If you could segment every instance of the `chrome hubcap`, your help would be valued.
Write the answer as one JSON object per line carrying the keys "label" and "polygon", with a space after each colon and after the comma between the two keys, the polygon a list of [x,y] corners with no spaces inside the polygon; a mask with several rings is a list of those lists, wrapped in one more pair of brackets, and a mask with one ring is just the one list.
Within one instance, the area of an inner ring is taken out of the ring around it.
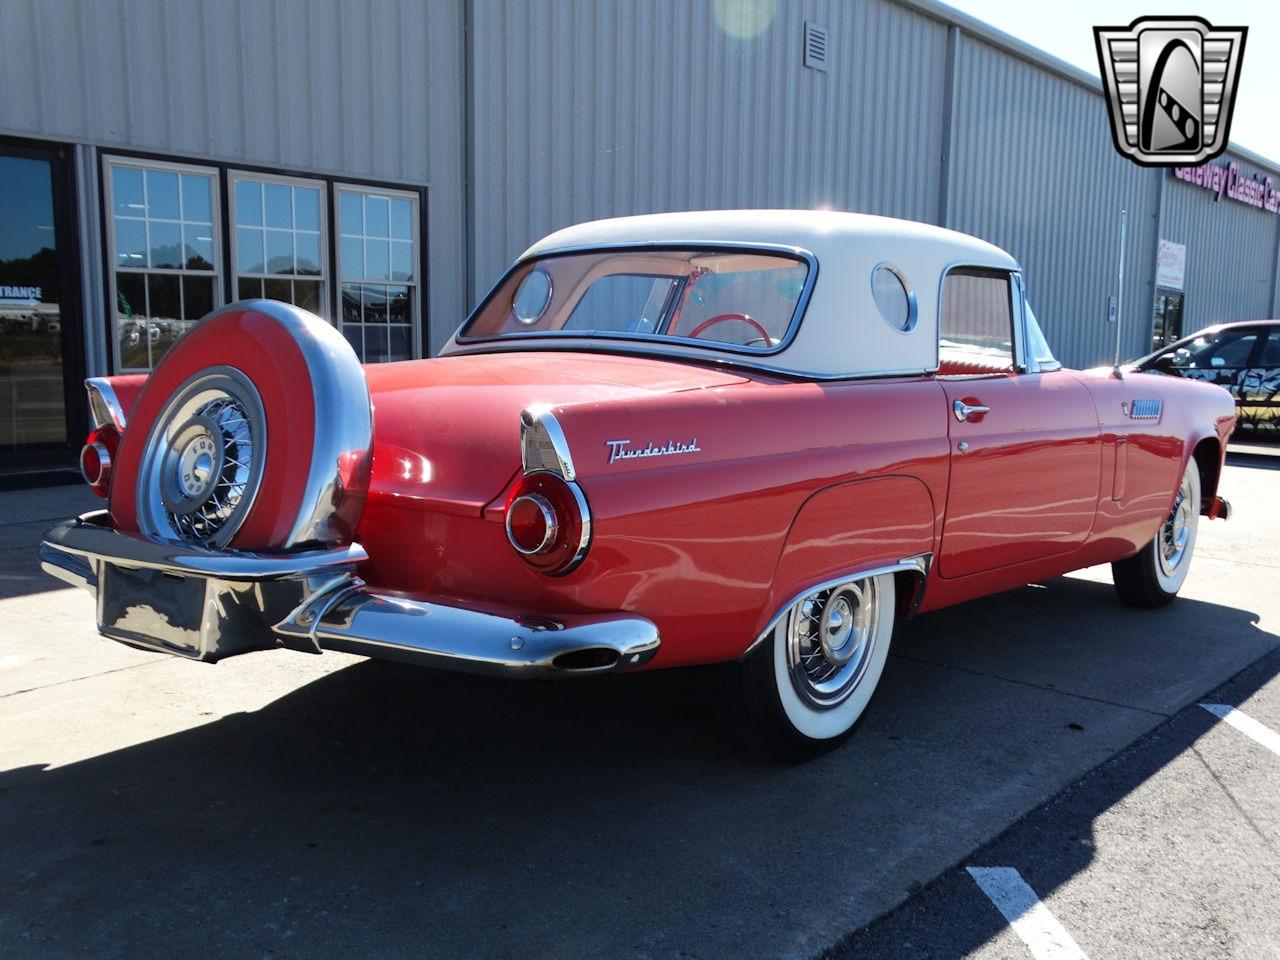
{"label": "chrome hubcap", "polygon": [[792,610],[788,624],[787,657],[793,684],[798,694],[809,704],[818,709],[831,709],[843,703],[854,692],[866,671],[874,647],[880,614],[879,590],[872,578],[816,592],[804,598]]}
{"label": "chrome hubcap", "polygon": [[1185,476],[1178,491],[1171,513],[1160,531],[1157,555],[1162,571],[1166,576],[1172,576],[1186,559],[1188,546],[1195,519],[1196,506],[1191,499],[1191,484]]}
{"label": "chrome hubcap", "polygon": [[217,545],[225,545],[242,523],[259,485],[265,456],[265,421],[261,401],[249,380],[233,368],[215,368],[193,378],[176,392],[150,432],[139,476],[138,498],[140,523],[145,534],[160,539],[177,539]]}

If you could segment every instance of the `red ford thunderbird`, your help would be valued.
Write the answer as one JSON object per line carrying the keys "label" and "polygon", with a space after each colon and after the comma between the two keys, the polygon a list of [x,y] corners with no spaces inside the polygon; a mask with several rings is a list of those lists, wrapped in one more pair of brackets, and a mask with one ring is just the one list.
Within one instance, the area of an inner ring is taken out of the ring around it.
{"label": "red ford thunderbird", "polygon": [[1217,485],[1236,410],[1227,391],[1204,383],[1108,369],[1073,372],[1056,363],[1026,299],[1020,266],[1007,252],[968,236],[915,223],[836,212],[736,211],[645,216],[583,224],[553,234],[527,250],[434,359],[362,367],[339,331],[317,317],[279,302],[246,301],[218,309],[179,341],[149,377],[94,378],[87,383],[96,426],[81,455],[85,477],[109,507],[52,528],[40,549],[45,570],[96,595],[99,632],[125,644],[209,662],[259,648],[342,651],[514,678],[718,664],[742,727],[785,758],[805,758],[843,740],[866,709],[886,662],[894,620],[1108,561],[1122,601],[1148,607],[1171,601],[1186,578],[1200,517],[1228,514]]}

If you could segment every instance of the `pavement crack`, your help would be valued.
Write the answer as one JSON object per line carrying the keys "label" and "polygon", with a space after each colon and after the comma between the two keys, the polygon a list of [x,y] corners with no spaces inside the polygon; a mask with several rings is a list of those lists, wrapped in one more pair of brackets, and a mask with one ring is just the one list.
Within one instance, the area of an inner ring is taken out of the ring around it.
{"label": "pavement crack", "polygon": [[1064,689],[974,669],[891,652],[890,656],[894,658],[956,671],[1009,683],[1101,704],[1144,713],[1166,719],[1171,718],[1172,714],[1079,693]]}
{"label": "pavement crack", "polygon": [[103,671],[97,673],[69,678],[49,683],[7,692],[0,695],[0,700],[23,694],[52,688],[117,673],[131,670],[157,663],[170,659],[169,657],[162,656],[139,663]]}
{"label": "pavement crack", "polygon": [[1221,779],[1198,747],[1192,744],[1190,751],[1198,760],[1237,812],[1264,845],[1273,852],[1277,852],[1275,845],[1250,814],[1244,809],[1226,783]]}

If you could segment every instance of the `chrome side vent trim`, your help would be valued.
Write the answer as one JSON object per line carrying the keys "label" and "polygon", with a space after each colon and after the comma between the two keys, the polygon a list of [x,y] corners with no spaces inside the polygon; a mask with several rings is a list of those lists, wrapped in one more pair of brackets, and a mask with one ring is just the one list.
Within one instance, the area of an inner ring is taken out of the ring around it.
{"label": "chrome side vent trim", "polygon": [[570,482],[576,480],[576,473],[566,437],[556,418],[547,406],[536,406],[525,409],[521,414],[521,448],[523,472],[527,474],[539,471],[551,472]]}
{"label": "chrome side vent trim", "polygon": [[1131,420],[1154,421],[1160,418],[1162,411],[1162,401],[1158,399],[1136,399],[1127,404],[1127,415]]}

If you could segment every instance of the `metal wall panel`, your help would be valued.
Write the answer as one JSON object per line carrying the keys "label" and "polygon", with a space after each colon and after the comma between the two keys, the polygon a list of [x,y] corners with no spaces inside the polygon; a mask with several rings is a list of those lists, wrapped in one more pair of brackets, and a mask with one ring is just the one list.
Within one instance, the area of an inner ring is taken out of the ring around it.
{"label": "metal wall panel", "polygon": [[[1164,238],[1187,246],[1183,332],[1187,334],[1211,324],[1235,320],[1267,318],[1275,315],[1274,298],[1277,269],[1277,244],[1280,237],[1280,216],[1225,197],[1218,201],[1214,192],[1166,174],[1161,234]],[[1261,170],[1229,153],[1212,163],[1239,162],[1241,173],[1248,178]]]}
{"label": "metal wall panel", "polygon": [[228,0],[219,3],[185,0],[14,0],[0,4],[0,133],[131,149],[176,157],[215,160],[429,187],[429,244],[432,268],[429,307],[432,346],[438,346],[460,320],[464,300],[463,219],[463,0]]}
{"label": "metal wall panel", "polygon": [[[714,3],[710,0],[536,0],[473,0],[474,299],[479,297],[523,248],[550,231],[581,220],[659,211],[727,207],[830,207],[926,220],[937,217],[946,65],[946,26],[938,20],[886,1],[807,0],[780,3],[762,23],[732,13],[770,8],[769,4]],[[827,73],[803,67],[804,20],[829,28]]]}
{"label": "metal wall panel", "polygon": [[1107,322],[1108,299],[1117,293],[1120,209],[1128,209],[1122,353],[1126,359],[1149,350],[1159,181],[1153,173],[1135,165],[1114,151],[1101,94],[1040,68],[974,37],[962,34],[957,53],[956,93],[946,226],[986,239],[1010,251],[1024,266],[1029,298],[1056,354],[1068,366],[1082,367],[1111,362],[1115,349],[1115,326]]}

